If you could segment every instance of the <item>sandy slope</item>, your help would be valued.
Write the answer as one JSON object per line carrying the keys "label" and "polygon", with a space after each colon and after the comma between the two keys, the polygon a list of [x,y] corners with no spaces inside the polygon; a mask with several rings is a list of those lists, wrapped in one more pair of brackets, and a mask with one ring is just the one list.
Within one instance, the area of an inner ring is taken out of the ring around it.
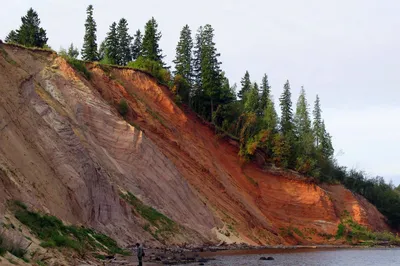
{"label": "sandy slope", "polygon": [[[122,244],[129,244],[140,240],[153,245],[159,245],[158,241],[143,229],[143,222],[140,217],[132,214],[128,205],[119,195],[120,191],[130,191],[147,204],[152,206],[183,226],[183,230],[165,241],[169,243],[194,243],[217,242],[222,239],[228,242],[244,242],[252,244],[273,244],[322,243],[328,241],[316,233],[334,234],[342,212],[347,209],[361,223],[380,230],[388,229],[383,216],[363,198],[356,196],[341,186],[316,186],[293,174],[275,173],[263,170],[255,164],[241,165],[236,144],[217,137],[211,128],[190,112],[184,112],[175,105],[167,88],[159,84],[147,74],[129,69],[107,68],[92,64],[88,65],[93,76],[89,82],[70,67],[64,60],[49,52],[32,51],[13,46],[1,45],[0,68],[0,214],[5,211],[6,199],[20,199],[33,207],[57,216],[67,222],[89,225],[113,236]],[[281,228],[296,227],[307,237],[282,237]],[[123,97],[129,103],[129,111],[125,118],[120,116],[116,108]]]}

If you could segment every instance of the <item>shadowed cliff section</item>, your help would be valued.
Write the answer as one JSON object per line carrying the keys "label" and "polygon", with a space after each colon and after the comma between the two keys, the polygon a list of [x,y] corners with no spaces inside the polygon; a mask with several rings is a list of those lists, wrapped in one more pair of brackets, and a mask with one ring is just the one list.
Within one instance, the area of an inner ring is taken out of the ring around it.
{"label": "shadowed cliff section", "polygon": [[[11,45],[0,45],[0,213],[5,211],[5,200],[19,199],[38,209],[56,216],[69,223],[91,226],[118,239],[123,244],[132,244],[139,240],[151,245],[194,243],[243,242],[255,245],[275,244],[324,243],[331,241],[324,236],[335,234],[343,211],[347,210],[355,221],[376,230],[388,230],[384,217],[367,201],[340,186],[318,186],[290,173],[263,170],[253,163],[242,166],[236,146],[217,136],[213,130],[190,112],[183,112],[173,101],[168,88],[161,85],[152,77],[144,72],[126,68],[117,68],[95,64],[86,64],[91,73],[89,81],[62,58],[51,52],[35,51]],[[118,111],[121,100],[126,101],[128,108],[123,118]],[[170,225],[171,232],[160,234],[160,223]],[[159,222],[149,221],[150,217],[165,217]]]}

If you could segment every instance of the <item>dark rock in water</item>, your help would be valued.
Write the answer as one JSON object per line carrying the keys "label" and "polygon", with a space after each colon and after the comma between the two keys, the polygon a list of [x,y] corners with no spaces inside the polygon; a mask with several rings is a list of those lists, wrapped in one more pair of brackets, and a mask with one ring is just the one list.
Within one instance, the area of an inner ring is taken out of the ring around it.
{"label": "dark rock in water", "polygon": [[204,258],[202,258],[198,260],[198,262],[203,263],[209,262],[208,261],[208,260]]}
{"label": "dark rock in water", "polygon": [[274,258],[272,257],[261,257],[260,260],[274,260]]}
{"label": "dark rock in water", "polygon": [[206,265],[203,263],[199,263],[199,265]]}

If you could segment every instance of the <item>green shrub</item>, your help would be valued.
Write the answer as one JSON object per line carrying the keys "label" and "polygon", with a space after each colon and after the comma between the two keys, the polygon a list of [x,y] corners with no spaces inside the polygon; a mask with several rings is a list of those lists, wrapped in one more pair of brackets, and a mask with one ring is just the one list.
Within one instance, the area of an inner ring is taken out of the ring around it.
{"label": "green shrub", "polygon": [[84,62],[80,60],[73,58],[68,58],[67,61],[70,65],[72,67],[79,72],[84,75],[84,77],[88,80],[92,79],[91,78],[91,73],[86,67]]}
{"label": "green shrub", "polygon": [[161,63],[154,61],[150,60],[140,56],[137,60],[128,63],[128,67],[141,70],[146,72],[152,75],[153,76],[161,83],[168,86],[170,82],[171,78],[171,75],[169,70],[164,68],[163,67]]}
{"label": "green shrub", "polygon": [[346,228],[341,222],[338,226],[338,228],[336,234],[336,239],[339,239],[343,237],[345,233]]}
{"label": "green shrub", "polygon": [[119,103],[118,108],[119,113],[123,116],[125,116],[127,114],[128,110],[128,105],[127,101],[123,98],[122,98]]}

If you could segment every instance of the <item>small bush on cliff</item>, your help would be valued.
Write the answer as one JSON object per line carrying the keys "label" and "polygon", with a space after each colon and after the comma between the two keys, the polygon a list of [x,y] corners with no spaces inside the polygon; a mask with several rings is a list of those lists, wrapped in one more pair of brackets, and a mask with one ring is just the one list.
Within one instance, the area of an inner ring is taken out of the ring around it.
{"label": "small bush on cliff", "polygon": [[119,103],[118,108],[119,113],[123,116],[125,116],[127,114],[128,110],[128,104],[124,98],[122,98]]}
{"label": "small bush on cliff", "polygon": [[165,85],[169,85],[171,79],[171,75],[169,70],[165,69],[161,63],[156,61],[151,60],[140,56],[137,60],[130,62],[129,62],[127,66],[136,69],[142,70],[150,74],[156,78],[159,82]]}

